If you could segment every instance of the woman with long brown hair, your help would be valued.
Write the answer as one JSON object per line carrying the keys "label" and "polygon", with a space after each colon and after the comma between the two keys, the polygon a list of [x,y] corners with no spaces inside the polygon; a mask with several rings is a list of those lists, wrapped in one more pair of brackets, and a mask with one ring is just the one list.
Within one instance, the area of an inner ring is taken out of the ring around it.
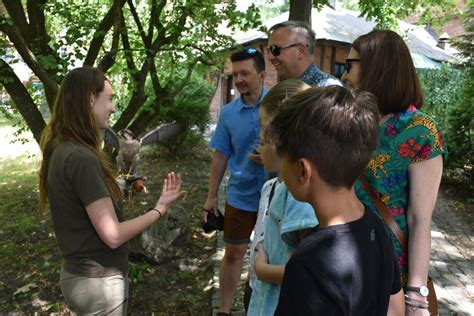
{"label": "woman with long brown hair", "polygon": [[44,210],[48,201],[58,244],[63,258],[60,280],[61,290],[68,304],[79,314],[98,314],[125,315],[127,310],[128,288],[128,240],[143,231],[166,214],[173,203],[182,196],[180,175],[171,172],[164,181],[163,190],[155,206],[141,216],[125,221],[120,207],[122,198],[122,194],[104,154],[101,150],[100,129],[107,128],[110,115],[115,111],[112,87],[102,72],[93,68],[78,68],[69,72],[62,82],[53,110],[51,120],[43,132],[40,144],[43,156],[39,173],[40,183],[40,196],[39,205],[40,211]]}
{"label": "woman with long brown hair", "polygon": [[[408,47],[400,36],[395,32],[386,30],[375,30],[355,40],[346,61],[346,71],[341,78],[354,88],[370,92],[376,96],[381,115],[380,124],[380,140],[378,148],[364,173],[366,183],[356,185],[356,193],[363,202],[376,212],[381,212],[372,200],[376,197],[388,211],[403,235],[408,241],[406,247],[399,242],[396,236],[392,233],[392,240],[398,255],[402,283],[405,287],[406,307],[406,315],[428,315],[427,285],[431,245],[431,219],[441,179],[443,167],[443,159],[447,153],[443,138],[440,130],[432,118],[419,111],[423,104],[423,94]],[[375,192],[371,199],[368,192]]]}

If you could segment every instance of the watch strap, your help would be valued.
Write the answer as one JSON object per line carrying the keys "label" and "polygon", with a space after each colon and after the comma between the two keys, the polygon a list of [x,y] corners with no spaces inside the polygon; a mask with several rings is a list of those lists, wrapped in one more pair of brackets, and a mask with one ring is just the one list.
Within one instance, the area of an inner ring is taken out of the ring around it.
{"label": "watch strap", "polygon": [[429,292],[428,288],[425,285],[424,288],[428,291],[427,295],[423,295],[421,288],[422,287],[416,287],[406,286],[405,289],[405,291],[410,291],[418,293],[423,296],[426,297],[428,296]]}

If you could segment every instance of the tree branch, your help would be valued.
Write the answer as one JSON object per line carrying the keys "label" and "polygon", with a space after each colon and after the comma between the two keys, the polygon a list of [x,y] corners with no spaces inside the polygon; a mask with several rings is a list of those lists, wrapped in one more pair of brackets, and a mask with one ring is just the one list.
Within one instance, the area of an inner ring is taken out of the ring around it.
{"label": "tree branch", "polygon": [[171,42],[177,41],[177,40],[183,31],[185,27],[186,20],[192,13],[189,8],[183,6],[181,15],[176,23],[177,26],[173,33],[172,33],[167,37],[163,40],[163,45],[167,44]]}
{"label": "tree branch", "polygon": [[8,24],[1,20],[0,25],[0,31],[4,32],[8,37],[9,39],[14,45],[23,60],[29,67],[38,77],[42,81],[45,91],[46,98],[50,107],[51,107],[54,102],[58,89],[58,84],[52,79],[50,75],[36,59],[32,51],[28,47],[16,26],[12,26]]}
{"label": "tree branch", "polygon": [[97,57],[103,42],[107,33],[113,25],[114,21],[114,17],[116,14],[120,14],[122,8],[125,3],[125,0],[115,0],[112,6],[107,13],[101,22],[94,34],[86,57],[84,61],[84,66],[93,66]]}
{"label": "tree branch", "polygon": [[166,34],[165,33],[166,31],[164,27],[159,18],[167,2],[166,0],[161,0],[156,6],[156,11],[154,17],[154,19],[150,21],[150,25],[149,32],[148,34],[150,39],[150,44],[153,34],[153,27],[154,25],[157,29],[158,33]]}
{"label": "tree branch", "polygon": [[132,122],[129,127],[132,131],[138,135],[142,133],[145,129],[153,120],[159,113],[160,106],[158,106],[156,111],[153,114],[149,111],[144,111],[140,112],[138,116]]}
{"label": "tree branch", "polygon": [[30,30],[32,38],[31,43],[31,47],[37,58],[41,56],[52,56],[56,63],[48,63],[48,67],[44,68],[56,82],[61,80],[60,70],[61,60],[57,52],[52,49],[48,44],[51,40],[51,37],[47,34],[45,22],[44,10],[43,8],[46,2],[45,0],[28,0],[27,3],[28,18],[30,22]]}
{"label": "tree branch", "polygon": [[157,70],[155,64],[153,63],[150,68],[150,74],[154,91],[157,96],[164,94],[164,90],[163,87],[162,87],[157,74]]}
{"label": "tree branch", "polygon": [[129,128],[138,133],[138,134],[142,132],[144,128],[158,116],[160,112],[160,108],[163,106],[172,106],[172,101],[182,90],[188,84],[195,66],[200,59],[200,57],[196,57],[188,66],[187,73],[185,77],[181,81],[177,87],[171,92],[169,92],[170,89],[168,85],[163,88],[161,86],[158,79],[156,67],[153,62],[150,68],[150,73],[154,90],[156,95],[159,96],[160,102],[154,107],[155,111],[154,112],[148,111],[142,111],[135,119]]}
{"label": "tree branch", "polygon": [[149,39],[145,33],[143,27],[143,26],[137,13],[134,5],[132,0],[128,0],[127,2],[134,20],[136,25],[137,25],[141,38],[145,45],[145,47],[149,45]]}
{"label": "tree branch", "polygon": [[7,10],[8,14],[18,28],[19,32],[24,39],[25,43],[30,47],[31,43],[31,32],[25,14],[24,9],[22,5],[20,0],[12,0],[8,1],[1,1]]}
{"label": "tree branch", "polygon": [[[42,8],[46,2],[45,0],[28,0],[27,3],[28,16],[30,23],[30,28],[33,34],[34,41],[41,43],[48,43],[52,38],[47,34],[46,30],[45,21],[44,11]],[[46,45],[50,51],[50,47]]]}
{"label": "tree branch", "polygon": [[122,13],[121,17],[122,15],[123,26],[121,30],[122,43],[124,50],[124,55],[127,65],[128,68],[133,75],[134,76],[138,71],[134,61],[131,47],[128,35],[126,23]]}
{"label": "tree branch", "polygon": [[[157,27],[159,31],[151,46],[147,46],[145,42],[144,44],[146,51],[146,57],[139,72],[135,75],[136,84],[136,88],[129,103],[119,119],[114,126],[114,129],[118,130],[126,127],[134,117],[140,108],[141,104],[146,101],[147,97],[144,90],[145,83],[148,73],[153,71],[154,60],[160,48],[178,38],[184,29],[186,19],[189,14],[188,9],[182,6],[182,12],[176,23],[177,23],[177,28],[170,36],[166,37],[166,29],[161,24],[161,23],[157,17],[158,26]],[[167,1],[163,0],[157,5],[157,12],[161,12]],[[156,88],[159,89],[157,83],[159,84],[158,77],[151,74]],[[145,114],[142,112],[138,118],[133,123],[134,128],[137,128],[135,123],[140,120],[140,116]]]}
{"label": "tree branch", "polygon": [[147,37],[147,45],[150,45],[153,37],[154,25],[157,18],[159,19],[160,14],[163,7],[160,8],[157,3],[156,0],[152,0],[151,2],[150,19],[148,26]]}
{"label": "tree branch", "polygon": [[42,131],[46,124],[40,112],[27,90],[23,85],[10,66],[2,59],[0,59],[0,80],[13,100],[18,110],[27,123],[28,126],[31,130],[38,144],[40,141]]}
{"label": "tree branch", "polygon": [[171,99],[174,99],[182,90],[188,83],[191,77],[193,71],[199,59],[200,58],[196,58],[190,63],[189,63],[186,76],[185,77],[175,89],[169,94]]}
{"label": "tree branch", "polygon": [[120,36],[122,27],[123,20],[122,19],[123,15],[121,13],[114,16],[114,28],[112,41],[112,45],[110,51],[105,54],[100,61],[98,65],[98,69],[105,73],[113,66],[116,60],[117,53],[120,40]]}

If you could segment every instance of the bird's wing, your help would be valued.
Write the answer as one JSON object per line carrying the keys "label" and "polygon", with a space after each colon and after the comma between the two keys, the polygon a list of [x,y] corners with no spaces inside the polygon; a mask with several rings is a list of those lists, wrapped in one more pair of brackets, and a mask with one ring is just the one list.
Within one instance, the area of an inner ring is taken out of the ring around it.
{"label": "bird's wing", "polygon": [[165,123],[161,124],[156,128],[144,135],[141,139],[141,145],[147,145],[154,144],[158,142],[167,140],[177,135],[182,132],[183,128],[181,124],[174,122],[172,123]]}
{"label": "bird's wing", "polygon": [[104,130],[104,141],[106,145],[111,146],[117,150],[121,149],[120,148],[119,140],[117,134],[109,127]]}

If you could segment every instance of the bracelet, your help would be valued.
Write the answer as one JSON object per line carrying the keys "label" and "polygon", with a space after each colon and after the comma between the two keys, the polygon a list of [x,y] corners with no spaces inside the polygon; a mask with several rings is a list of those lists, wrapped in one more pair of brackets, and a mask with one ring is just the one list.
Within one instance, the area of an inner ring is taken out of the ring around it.
{"label": "bracelet", "polygon": [[420,304],[424,304],[428,305],[430,303],[426,300],[424,300],[424,301],[416,299],[411,297],[406,294],[404,296],[406,300],[416,303]]}
{"label": "bracelet", "polygon": [[423,303],[416,302],[408,300],[405,300],[405,304],[410,306],[419,308],[426,309],[428,308],[428,304],[426,303],[423,304]]}
{"label": "bracelet", "polygon": [[424,309],[428,309],[428,304],[427,302],[423,302],[409,298],[406,295],[405,304],[411,307]]}
{"label": "bracelet", "polygon": [[152,208],[147,209],[147,211],[154,211],[158,212],[159,216],[159,220],[160,218],[161,220],[162,214],[159,209],[155,208],[152,207]]}
{"label": "bracelet", "polygon": [[428,309],[428,307],[423,306],[409,303],[407,302],[404,303],[411,308],[409,309],[413,311],[418,309],[420,308],[421,309]]}

